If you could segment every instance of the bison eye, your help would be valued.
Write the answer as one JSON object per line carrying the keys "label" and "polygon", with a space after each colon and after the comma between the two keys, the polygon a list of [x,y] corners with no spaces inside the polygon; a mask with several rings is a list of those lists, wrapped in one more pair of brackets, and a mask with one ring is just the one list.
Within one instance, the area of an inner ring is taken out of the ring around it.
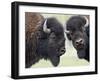
{"label": "bison eye", "polygon": [[50,37],[51,39],[55,39],[56,37],[57,36],[53,33],[51,33]]}
{"label": "bison eye", "polygon": [[71,30],[70,34],[73,35],[73,32]]}

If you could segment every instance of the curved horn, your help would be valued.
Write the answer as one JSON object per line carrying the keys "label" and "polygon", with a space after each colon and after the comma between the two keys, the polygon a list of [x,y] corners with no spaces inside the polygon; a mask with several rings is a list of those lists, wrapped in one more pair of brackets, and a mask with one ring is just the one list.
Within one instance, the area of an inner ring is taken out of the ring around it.
{"label": "curved horn", "polygon": [[67,30],[64,32],[68,34],[71,32]]}
{"label": "curved horn", "polygon": [[83,26],[86,27],[90,24],[89,23],[88,18],[84,16],[85,20],[86,20],[86,24]]}
{"label": "curved horn", "polygon": [[47,27],[46,22],[47,24],[47,19],[46,19],[43,25],[43,31],[46,33],[50,33],[52,31],[48,28]]}
{"label": "curved horn", "polygon": [[68,34],[71,32],[65,28],[67,28],[66,24],[64,24],[64,25],[64,32]]}

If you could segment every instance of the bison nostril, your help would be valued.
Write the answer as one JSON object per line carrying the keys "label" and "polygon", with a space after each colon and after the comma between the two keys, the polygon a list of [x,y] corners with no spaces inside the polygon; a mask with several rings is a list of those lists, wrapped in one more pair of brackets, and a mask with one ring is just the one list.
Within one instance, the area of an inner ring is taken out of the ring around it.
{"label": "bison nostril", "polygon": [[83,44],[83,40],[81,39],[80,39],[76,41],[76,45]]}
{"label": "bison nostril", "polygon": [[65,52],[65,50],[61,50],[61,52]]}
{"label": "bison nostril", "polygon": [[60,50],[60,56],[64,54],[65,52],[65,48],[64,48]]}
{"label": "bison nostril", "polygon": [[65,48],[64,47],[61,51],[61,53],[64,53],[65,52]]}

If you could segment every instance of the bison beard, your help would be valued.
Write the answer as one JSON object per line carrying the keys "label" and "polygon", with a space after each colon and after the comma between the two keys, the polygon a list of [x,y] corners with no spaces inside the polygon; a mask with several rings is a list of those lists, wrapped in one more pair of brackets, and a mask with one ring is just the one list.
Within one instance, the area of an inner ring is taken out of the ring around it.
{"label": "bison beard", "polygon": [[89,60],[89,25],[88,21],[85,17],[81,16],[73,16],[67,21],[66,26],[66,31],[67,29],[66,33],[69,40],[73,40],[72,41],[74,47],[77,51],[78,56],[81,60],[83,58],[87,60],[88,62]]}
{"label": "bison beard", "polygon": [[39,14],[38,13],[34,13],[26,12],[25,15],[25,26],[26,30],[25,28],[26,32],[25,30],[26,38],[26,45],[25,50],[26,48],[25,59],[25,67],[28,68],[32,66],[32,64],[38,63],[37,62],[41,59],[45,59],[45,60],[49,59],[53,65],[53,66],[57,66],[59,64],[60,60],[60,56],[65,53],[65,41],[63,28],[61,24],[56,20],[58,19],[53,18],[49,18],[45,19]]}

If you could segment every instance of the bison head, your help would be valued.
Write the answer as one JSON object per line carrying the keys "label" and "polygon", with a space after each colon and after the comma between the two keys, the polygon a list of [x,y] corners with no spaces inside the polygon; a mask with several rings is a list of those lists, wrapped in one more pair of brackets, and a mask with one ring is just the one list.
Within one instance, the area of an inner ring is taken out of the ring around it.
{"label": "bison head", "polygon": [[63,27],[58,21],[56,18],[50,18],[46,19],[44,23],[43,28],[44,33],[48,35],[47,40],[47,47],[44,47],[47,49],[47,53],[48,57],[53,65],[56,66],[58,65],[60,60],[60,56],[64,54],[65,52],[65,39],[64,34]]}
{"label": "bison head", "polygon": [[88,39],[87,35],[85,31],[85,27],[88,25],[88,21],[87,18],[86,18],[82,16],[72,16],[67,22],[66,27],[66,31],[67,29],[66,33],[69,40],[72,40],[73,45],[77,51],[78,53],[78,57],[80,58],[84,58],[86,53],[85,54],[85,50],[87,47]]}

